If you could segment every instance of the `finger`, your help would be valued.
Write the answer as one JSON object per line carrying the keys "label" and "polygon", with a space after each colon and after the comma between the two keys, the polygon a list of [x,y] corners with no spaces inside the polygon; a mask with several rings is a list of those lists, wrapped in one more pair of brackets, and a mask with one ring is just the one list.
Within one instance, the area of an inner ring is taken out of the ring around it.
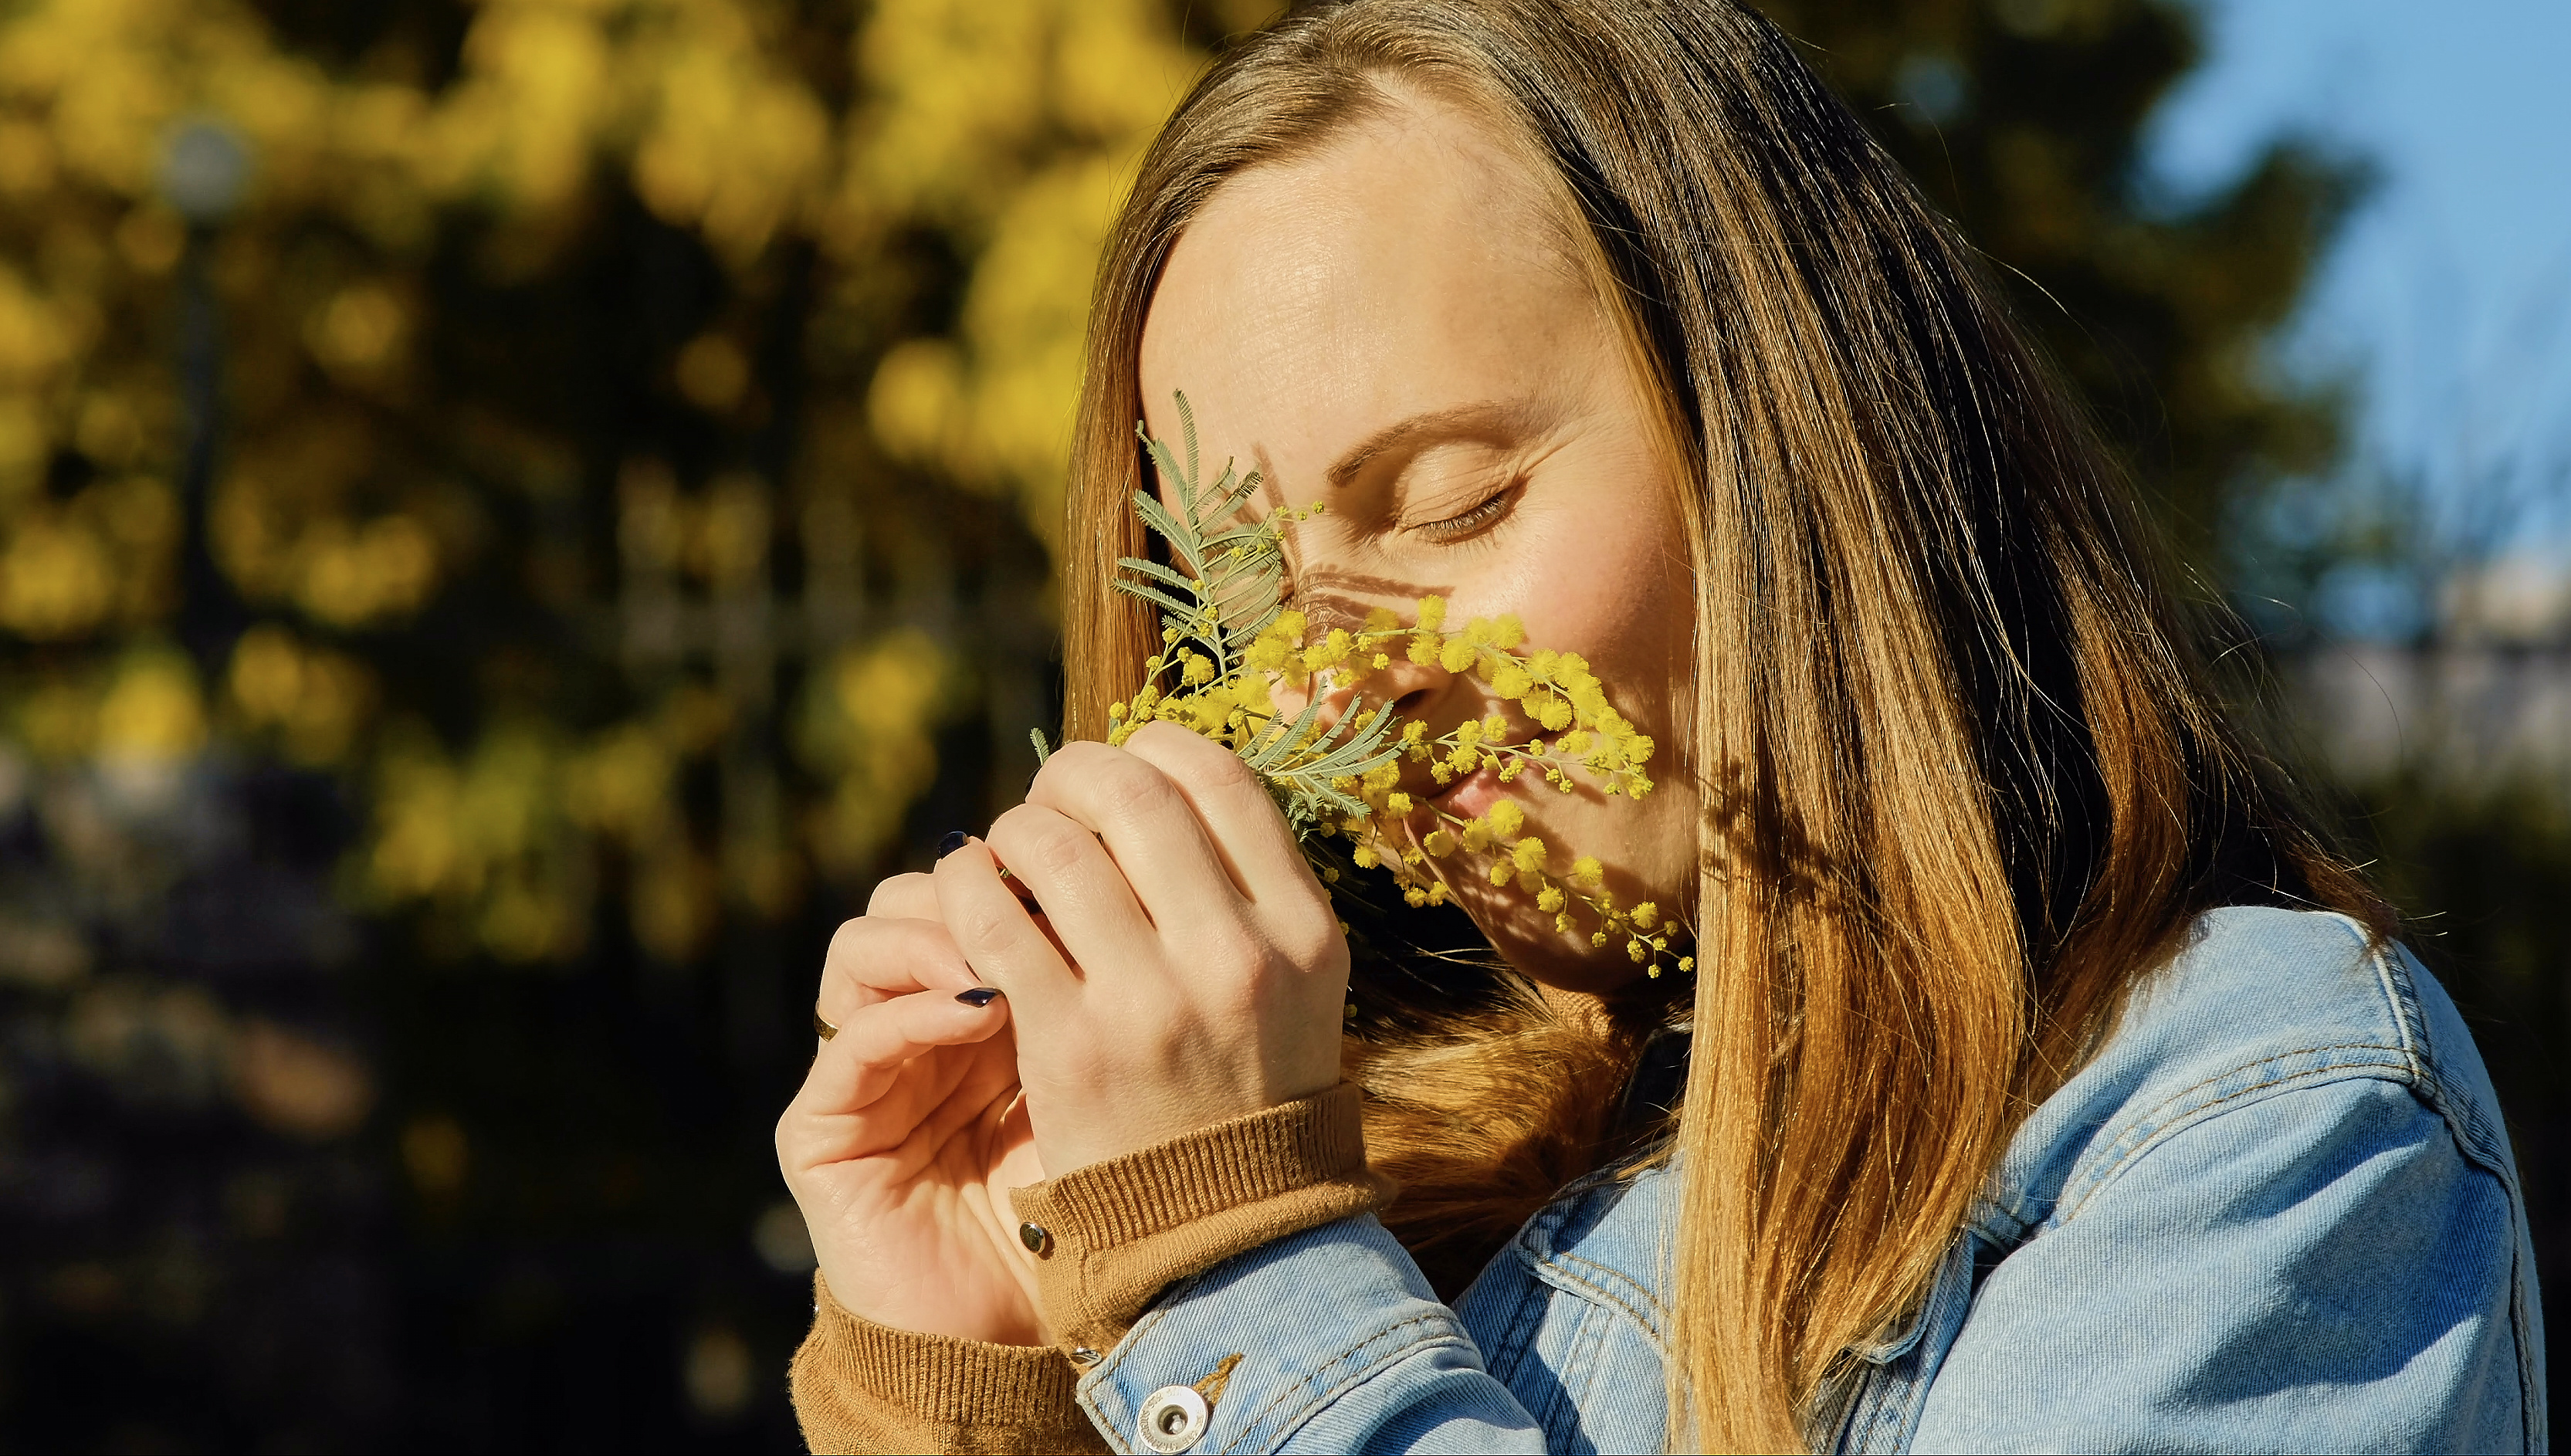
{"label": "finger", "polygon": [[933,872],[942,919],[960,952],[983,984],[1000,989],[1015,1003],[1014,1017],[1035,1017],[1039,1024],[1068,1010],[1077,989],[1077,976],[1071,964],[1000,878],[999,863],[988,844],[976,839],[941,858]]}
{"label": "finger", "polygon": [[1158,936],[1125,873],[1091,831],[1051,808],[1029,802],[1003,813],[991,828],[990,848],[1020,882],[1032,890],[1045,909],[1039,928],[1051,930],[1075,967],[1122,967],[1146,960]]}
{"label": "finger", "polygon": [[781,1166],[789,1174],[860,1159],[891,1157],[909,1162],[912,1175],[957,1133],[996,1112],[1018,1096],[1017,1071],[1009,1037],[1002,1033],[981,1044],[934,1049],[903,1065],[878,1097],[857,1111],[834,1114],[807,1113],[792,1108],[779,1122],[776,1140]]}
{"label": "finger", "polygon": [[933,918],[889,919],[870,915],[843,922],[832,936],[815,999],[815,1013],[834,1024],[842,1024],[860,1008],[897,996],[925,990],[963,991],[979,984],[941,922]]}
{"label": "finger", "polygon": [[1120,748],[1077,740],[1056,751],[1031,786],[1028,803],[1050,808],[1098,836],[1154,923],[1166,932],[1236,919],[1243,893],[1223,864],[1206,826],[1189,800],[1160,768]]}
{"label": "finger", "polygon": [[[978,1007],[956,1001],[951,994],[932,990],[890,1000],[854,1012],[837,1036],[822,1045],[787,1112],[786,1121],[839,1118],[876,1111],[888,1112],[897,1127],[883,1129],[898,1138],[953,1089],[922,1089],[930,1100],[920,1107],[892,1096],[917,1058],[940,1047],[968,1045],[997,1036],[1010,1022],[1006,1000],[995,1000]],[[903,1101],[903,1108],[882,1107],[888,1101]],[[845,1139],[845,1129],[830,1136]]]}
{"label": "finger", "polygon": [[1308,902],[1317,892],[1316,880],[1283,815],[1252,769],[1235,752],[1175,724],[1150,723],[1126,739],[1125,751],[1160,769],[1202,818],[1222,863],[1245,895],[1254,902],[1282,897],[1292,903]]}
{"label": "finger", "polygon": [[891,876],[877,883],[870,896],[866,909],[867,916],[906,919],[936,919],[937,915],[935,891],[929,874],[913,872]]}
{"label": "finger", "polygon": [[[939,915],[932,878],[929,874],[914,872],[887,878],[879,883],[868,907],[867,914],[901,918],[936,919]],[[1030,893],[1020,884],[1012,888],[1023,899],[1030,899]],[[958,845],[970,838],[957,832]],[[1004,861],[1004,881],[1008,880]],[[1041,913],[1041,906],[1030,906]],[[949,851],[941,848],[940,856]]]}

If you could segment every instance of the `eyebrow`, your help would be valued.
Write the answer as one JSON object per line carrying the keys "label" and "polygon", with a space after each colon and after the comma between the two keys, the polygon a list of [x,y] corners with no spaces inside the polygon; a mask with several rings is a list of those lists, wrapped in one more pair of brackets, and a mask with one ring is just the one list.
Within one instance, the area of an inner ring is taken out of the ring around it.
{"label": "eyebrow", "polygon": [[1541,427],[1548,413],[1530,401],[1491,400],[1419,413],[1378,429],[1353,446],[1327,468],[1324,478],[1333,489],[1347,487],[1369,465],[1386,456],[1414,452],[1430,443],[1456,439],[1495,440]]}

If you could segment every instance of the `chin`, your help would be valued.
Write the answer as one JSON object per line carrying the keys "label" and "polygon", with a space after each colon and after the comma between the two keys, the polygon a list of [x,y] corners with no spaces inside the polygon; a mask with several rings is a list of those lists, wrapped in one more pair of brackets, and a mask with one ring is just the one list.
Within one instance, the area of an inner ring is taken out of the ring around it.
{"label": "chin", "polygon": [[1549,917],[1533,909],[1514,889],[1500,889],[1479,881],[1457,885],[1453,898],[1490,940],[1494,949],[1510,966],[1545,988],[1602,996],[1644,977],[1644,970],[1615,947],[1594,947],[1586,933],[1557,931]]}

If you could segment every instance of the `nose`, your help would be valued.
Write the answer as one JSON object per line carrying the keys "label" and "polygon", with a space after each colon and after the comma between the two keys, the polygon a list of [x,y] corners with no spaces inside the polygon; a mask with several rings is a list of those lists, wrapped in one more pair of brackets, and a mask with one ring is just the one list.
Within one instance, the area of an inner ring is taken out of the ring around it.
{"label": "nose", "polygon": [[[1354,706],[1375,707],[1388,713],[1395,721],[1390,731],[1398,736],[1405,722],[1419,722],[1432,741],[1445,735],[1465,719],[1479,715],[1479,697],[1457,680],[1465,676],[1443,666],[1433,652],[1426,662],[1413,661],[1407,652],[1411,641],[1405,634],[1379,650],[1385,665],[1375,668],[1372,654],[1364,661],[1365,677],[1352,693],[1343,693],[1328,711],[1345,714]],[[1400,789],[1418,798],[1437,791],[1429,765],[1406,752],[1397,759]]]}
{"label": "nose", "polygon": [[1383,655],[1389,660],[1384,668],[1370,668],[1358,692],[1369,701],[1386,706],[1397,718],[1427,717],[1455,676],[1433,660],[1424,664],[1411,662],[1398,643]]}
{"label": "nose", "polygon": [[[1339,686],[1320,690],[1319,722],[1331,725],[1352,711],[1365,708],[1387,710],[1396,718],[1430,718],[1436,713],[1439,702],[1456,676],[1433,659],[1426,664],[1410,661],[1407,635],[1349,653],[1341,668],[1330,675]],[[1301,711],[1308,693],[1319,687],[1319,675],[1301,692],[1280,687],[1273,696],[1288,719]]]}

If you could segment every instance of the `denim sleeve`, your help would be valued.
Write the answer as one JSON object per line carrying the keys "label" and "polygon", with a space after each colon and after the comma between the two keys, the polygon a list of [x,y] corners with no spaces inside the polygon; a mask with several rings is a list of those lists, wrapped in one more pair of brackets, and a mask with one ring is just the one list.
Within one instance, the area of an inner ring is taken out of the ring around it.
{"label": "denim sleeve", "polygon": [[1438,1302],[1400,1246],[1371,1214],[1340,1219],[1228,1260],[1171,1289],[1079,1384],[1079,1401],[1115,1450],[1147,1451],[1137,1424],[1154,1391],[1173,1385],[1212,1391],[1208,1427],[1188,1449],[1203,1452],[1542,1452],[1538,1425],[1484,1366],[1481,1354],[1452,1310]]}
{"label": "denim sleeve", "polygon": [[2527,1424],[2512,1291],[2517,1243],[2511,1191],[2488,1169],[2465,1159],[2443,1119],[2394,1080],[2353,1078],[2280,1092],[2143,1142],[2073,1210],[1990,1268],[1923,1402],[1914,1451],[2514,1451],[2544,1439]]}

